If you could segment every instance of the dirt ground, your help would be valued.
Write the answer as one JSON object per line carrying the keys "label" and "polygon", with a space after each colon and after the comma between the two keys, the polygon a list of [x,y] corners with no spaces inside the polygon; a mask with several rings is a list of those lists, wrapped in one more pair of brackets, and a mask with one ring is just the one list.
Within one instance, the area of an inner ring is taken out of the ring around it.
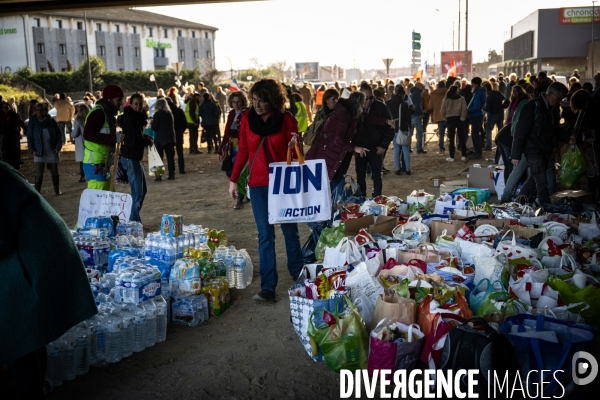
{"label": "dirt ground", "polygon": [[[182,214],[185,222],[226,230],[230,244],[247,249],[254,263],[254,282],[245,290],[232,290],[232,305],[224,314],[194,328],[169,325],[166,341],[104,368],[91,368],[88,374],[65,383],[54,390],[48,399],[188,399],[211,398],[249,399],[260,398],[276,399],[339,398],[339,374],[333,372],[323,363],[314,363],[305,353],[291,325],[287,290],[293,283],[287,271],[282,235],[278,233],[277,250],[280,275],[276,304],[258,304],[250,299],[260,288],[258,269],[257,234],[250,205],[241,210],[232,210],[233,201],[227,197],[228,181],[215,154],[207,154],[205,144],[201,155],[189,155],[186,142],[185,158],[187,175],[177,175],[174,181],[154,182],[152,177],[148,181],[148,191],[141,213],[143,224],[152,231],[158,230],[162,214]],[[391,147],[384,166],[393,171],[383,177],[384,194],[405,197],[414,189],[427,189],[436,194],[439,190],[426,186],[429,177],[459,178],[458,173],[469,165],[459,161],[451,163],[445,161],[446,156],[438,155],[437,136],[428,145],[429,154],[411,154],[412,176],[395,176]],[[61,154],[60,177],[62,196],[54,195],[49,172],[45,178],[41,193],[71,228],[75,225],[80,195],[86,184],[79,182],[79,166],[74,160],[74,146],[68,143]],[[22,145],[25,163],[20,171],[33,183],[33,158]],[[308,229],[301,223],[301,239],[303,243],[308,235]],[[118,185],[116,191],[129,193],[129,186]],[[370,180],[366,183],[370,192],[373,184]],[[348,172],[355,176],[353,164]],[[493,157],[493,153],[487,152],[484,156]],[[430,125],[430,133],[436,125]]]}

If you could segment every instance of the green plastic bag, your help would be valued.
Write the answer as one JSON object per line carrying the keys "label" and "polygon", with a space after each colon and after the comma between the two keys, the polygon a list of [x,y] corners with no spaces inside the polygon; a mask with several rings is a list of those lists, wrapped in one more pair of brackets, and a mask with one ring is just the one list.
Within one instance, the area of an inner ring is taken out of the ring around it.
{"label": "green plastic bag", "polygon": [[550,276],[547,283],[553,289],[559,292],[565,305],[569,305],[575,303],[584,302],[588,304],[589,308],[582,310],[580,314],[584,319],[586,324],[590,325],[596,329],[600,329],[600,289],[588,284],[583,290],[563,280],[568,279],[573,275],[568,273],[568,275]]}
{"label": "green plastic bag", "polygon": [[321,233],[318,241],[316,247],[315,252],[316,262],[322,262],[324,258],[325,252],[326,247],[336,247],[342,239],[346,237],[345,226],[344,224],[340,224],[338,227],[330,228],[325,228]]}
{"label": "green plastic bag", "polygon": [[579,150],[576,146],[570,146],[567,152],[562,156],[560,174],[559,180],[564,187],[569,188],[579,182],[586,172],[585,162]]}
{"label": "green plastic bag", "polygon": [[477,188],[464,187],[456,189],[452,193],[453,195],[460,194],[467,198],[473,206],[477,206],[481,204],[486,202],[490,197],[490,191],[488,190]]}
{"label": "green plastic bag", "polygon": [[345,296],[337,300],[346,302],[347,306],[343,312],[334,314],[322,309],[315,310],[311,315],[307,332],[310,339],[321,348],[327,365],[333,371],[338,372],[342,369],[347,369],[353,371],[367,368],[368,350],[368,335],[363,321],[355,305]]}
{"label": "green plastic bag", "polygon": [[[477,311],[478,316],[482,317],[496,313],[501,314],[502,318],[527,312],[528,306],[523,302],[515,298],[512,298],[508,292],[501,291],[503,292],[493,292],[486,296]],[[503,302],[500,310],[496,306],[496,302]]]}
{"label": "green plastic bag", "polygon": [[247,196],[246,190],[247,191],[246,185],[246,181],[249,175],[249,171],[247,163],[240,175],[240,176],[237,181],[237,185],[238,193],[243,194],[241,195]]}
{"label": "green plastic bag", "polygon": [[428,214],[432,213],[432,212],[431,208],[425,205],[418,202],[414,202],[416,203],[411,204],[408,209],[408,213],[409,215],[413,215],[417,212],[418,212],[422,215]]}

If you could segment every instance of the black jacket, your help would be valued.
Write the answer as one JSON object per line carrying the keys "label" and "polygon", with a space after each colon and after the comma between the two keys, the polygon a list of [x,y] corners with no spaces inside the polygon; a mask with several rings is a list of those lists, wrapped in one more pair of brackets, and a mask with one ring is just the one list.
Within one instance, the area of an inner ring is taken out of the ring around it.
{"label": "black jacket", "polygon": [[176,143],[173,114],[163,110],[154,113],[152,123],[152,128],[155,132],[155,144],[162,146],[172,143]]}
{"label": "black jacket", "polygon": [[467,105],[471,102],[472,96],[473,98],[472,88],[470,85],[466,85],[465,88],[461,89],[459,92],[460,95],[464,98]]}
{"label": "black jacket", "polygon": [[553,151],[553,149],[559,138],[559,107],[549,109],[541,95],[536,98],[531,100],[521,109],[515,130],[511,155],[511,159],[520,160],[523,153],[527,156],[532,155],[544,156]]}
{"label": "black jacket", "polygon": [[494,90],[487,92],[486,104],[485,102],[484,111],[489,112],[492,114],[498,114],[502,115],[505,109],[509,106],[510,102],[511,101],[507,100],[501,92],[497,90]]}
{"label": "black jacket", "polygon": [[123,113],[119,118],[119,125],[122,129],[124,137],[120,152],[123,157],[133,160],[141,161],[143,159],[144,147],[152,144],[152,139],[149,137],[143,134],[147,121],[147,115],[144,111],[140,112],[135,112],[130,106],[126,106]]}
{"label": "black jacket", "polygon": [[542,82],[538,83],[537,87],[535,89],[535,95],[538,96],[542,93],[546,93],[547,90],[550,85],[550,83],[548,79],[547,79]]}
{"label": "black jacket", "polygon": [[186,118],[185,113],[181,108],[177,106],[173,103],[169,102],[169,106],[172,112],[174,120],[174,127],[177,138],[184,133],[187,128],[187,122]]}
{"label": "black jacket", "polygon": [[369,109],[364,111],[354,141],[355,146],[365,147],[371,151],[375,151],[377,147],[381,147],[387,149],[394,135],[394,130],[387,124],[387,120],[392,118],[390,111],[384,103],[376,99]]}
{"label": "black jacket", "polygon": [[403,132],[409,131],[410,127],[411,115],[408,104],[401,95],[394,94],[386,103],[391,114],[393,119],[398,119],[400,112],[400,107],[402,107],[402,119],[395,122],[395,131],[401,130]]}

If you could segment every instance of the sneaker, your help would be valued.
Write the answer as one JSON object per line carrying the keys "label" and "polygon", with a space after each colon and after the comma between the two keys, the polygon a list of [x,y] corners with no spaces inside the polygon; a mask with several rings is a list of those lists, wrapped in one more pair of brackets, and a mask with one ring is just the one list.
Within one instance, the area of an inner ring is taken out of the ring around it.
{"label": "sneaker", "polygon": [[436,154],[440,155],[444,155],[445,153],[445,151],[441,150]]}
{"label": "sneaker", "polygon": [[473,160],[475,160],[482,159],[482,155],[474,153],[470,155],[469,154],[468,159]]}
{"label": "sneaker", "polygon": [[411,175],[411,171],[406,171],[406,175],[410,176]]}
{"label": "sneaker", "polygon": [[446,158],[446,161],[449,162],[453,162],[456,160],[454,159],[455,158],[450,157]]}
{"label": "sneaker", "polygon": [[467,157],[466,156],[462,156],[461,159],[461,161],[467,161]]}
{"label": "sneaker", "polygon": [[421,150],[417,150],[417,153],[420,154],[426,154],[427,152],[427,150],[423,150],[425,149]]}
{"label": "sneaker", "polygon": [[255,301],[262,302],[275,302],[275,293],[271,291],[267,290],[261,290],[260,292],[254,295],[252,299]]}
{"label": "sneaker", "polygon": [[401,170],[397,170],[396,172],[395,170],[396,175],[401,175]]}

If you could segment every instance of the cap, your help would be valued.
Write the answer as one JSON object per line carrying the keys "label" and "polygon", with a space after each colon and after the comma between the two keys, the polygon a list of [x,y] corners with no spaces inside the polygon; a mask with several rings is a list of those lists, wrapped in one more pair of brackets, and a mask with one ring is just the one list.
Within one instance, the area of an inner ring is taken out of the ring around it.
{"label": "cap", "polygon": [[124,91],[123,90],[119,85],[115,84],[109,84],[103,89],[102,93],[102,97],[109,100],[118,98],[122,98],[125,97]]}

